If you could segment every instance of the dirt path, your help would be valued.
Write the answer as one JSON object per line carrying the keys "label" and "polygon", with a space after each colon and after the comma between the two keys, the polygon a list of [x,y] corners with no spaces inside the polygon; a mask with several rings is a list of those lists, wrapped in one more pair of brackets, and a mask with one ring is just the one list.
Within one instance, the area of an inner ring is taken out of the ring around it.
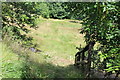
{"label": "dirt path", "polygon": [[63,66],[73,65],[74,63],[74,61],[63,58],[62,57],[54,56],[51,61],[52,63],[52,64],[56,65]]}

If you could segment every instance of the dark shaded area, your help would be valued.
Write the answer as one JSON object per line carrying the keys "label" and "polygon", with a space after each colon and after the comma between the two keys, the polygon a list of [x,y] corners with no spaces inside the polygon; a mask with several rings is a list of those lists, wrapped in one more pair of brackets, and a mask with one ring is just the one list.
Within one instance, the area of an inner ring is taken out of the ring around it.
{"label": "dark shaded area", "polygon": [[68,22],[77,23],[81,23],[81,22],[73,20]]}
{"label": "dark shaded area", "polygon": [[[26,58],[26,60],[23,65],[21,79],[24,80],[31,80],[32,77],[32,80],[40,80],[40,78],[51,79],[56,79],[54,80],[59,79],[63,78],[62,79],[62,80],[65,79],[65,80],[68,79],[73,79],[78,78],[80,79],[85,78],[85,74],[80,70],[82,70],[81,68],[83,67],[79,66],[79,68],[77,68],[73,65],[72,64],[67,66],[58,66],[57,64],[57,66],[51,63],[46,63],[48,62],[44,63],[41,63],[33,61],[29,59],[29,56],[24,57]],[[105,73],[101,72],[103,71],[91,70],[91,74],[92,74],[91,78],[102,79],[107,79],[111,80],[109,79],[114,79],[115,75],[116,74],[113,74],[109,76],[106,78],[104,78]],[[118,78],[116,78],[116,80],[120,79]]]}
{"label": "dark shaded area", "polygon": [[[88,43],[85,47],[85,48],[82,49],[80,45],[80,48],[76,47],[76,49],[80,50],[75,54],[75,64],[74,65],[78,68],[80,68],[80,71],[81,69],[84,74],[85,74],[86,78],[90,78],[94,77],[101,78],[116,78],[113,80],[117,80],[115,79],[120,78],[119,76],[120,72],[120,69],[115,71],[115,73],[112,73],[112,71],[108,72],[107,72],[103,69],[108,69],[103,67],[107,65],[105,64],[101,64],[100,60],[97,56],[99,50],[100,51],[102,47],[102,46],[97,50],[93,50],[94,44],[95,46],[95,41],[92,41]],[[87,50],[87,54],[86,52]],[[97,60],[97,64],[96,62]],[[101,65],[98,65],[99,64]]]}
{"label": "dark shaded area", "polygon": [[[22,60],[23,64],[20,66],[22,66],[21,70],[22,72],[21,76],[19,80],[42,80],[39,78],[46,78],[50,79],[51,78],[56,78],[54,79],[59,78],[82,78],[85,76],[80,72],[82,71],[77,71],[80,69],[75,68],[73,64],[72,66],[72,64],[68,66],[63,66],[65,67],[61,66],[55,65],[51,63],[43,62],[45,63],[40,63],[32,60],[30,56],[26,53],[26,54],[19,55],[18,53],[19,59],[20,60]],[[1,80],[6,80],[5,78]],[[11,79],[13,80],[12,77]]]}
{"label": "dark shaded area", "polygon": [[[73,79],[75,75],[76,76],[79,78],[83,76],[82,75],[79,71],[79,73],[77,73],[78,71],[77,70],[79,69],[75,69],[73,65],[70,65],[66,67],[56,66],[50,63],[46,63],[42,64],[35,62],[29,61],[31,62],[28,62],[23,66],[22,71],[22,75],[21,76],[22,80],[29,80],[30,77],[31,78],[69,78],[71,74],[71,79],[73,76]],[[24,79],[27,78],[28,78],[28,79]],[[79,75],[76,75],[77,74]]]}
{"label": "dark shaded area", "polygon": [[[75,58],[75,64],[76,66],[81,64],[82,68],[83,68],[82,71],[85,71],[85,67],[84,69],[85,65],[89,66],[86,68],[89,73],[91,69],[91,60],[92,52],[91,51],[94,46],[95,42],[96,41],[91,41],[84,47],[86,48],[82,48],[84,49],[76,53]],[[88,51],[87,56],[85,56],[85,52]],[[86,57],[86,61],[85,59]]]}

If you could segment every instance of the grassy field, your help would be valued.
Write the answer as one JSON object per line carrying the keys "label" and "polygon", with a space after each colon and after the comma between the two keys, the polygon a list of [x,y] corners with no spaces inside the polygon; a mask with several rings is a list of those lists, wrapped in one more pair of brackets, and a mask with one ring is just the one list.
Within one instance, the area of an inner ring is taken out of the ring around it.
{"label": "grassy field", "polygon": [[53,63],[56,63],[54,64],[62,66],[66,65],[73,64],[74,60],[74,56],[76,52],[77,52],[76,47],[79,47],[80,43],[83,47],[85,45],[84,42],[83,35],[79,34],[79,30],[77,29],[80,29],[81,25],[80,23],[74,23],[69,21],[71,20],[63,20],[47,19],[39,19],[38,26],[39,28],[37,30],[31,29],[31,33],[28,35],[31,36],[34,38],[34,42],[38,44],[38,48],[51,56],[52,58]]}
{"label": "grassy field", "polygon": [[[36,29],[28,28],[32,31],[28,34],[28,36],[32,36],[34,40],[33,41],[33,42],[38,44],[37,48],[43,51],[43,52],[36,53],[29,51],[31,50],[26,50],[14,43],[14,45],[12,42],[11,46],[3,45],[5,43],[0,43],[0,49],[1,49],[3,54],[2,55],[2,77],[6,78],[21,78],[25,77],[29,78],[30,77],[49,78],[80,78],[84,77],[82,73],[77,69],[73,66],[74,62],[74,56],[77,51],[76,48],[77,46],[78,48],[80,43],[83,46],[81,47],[85,46],[83,35],[79,34],[79,30],[78,30],[81,26],[81,25],[78,21],[77,23],[73,21],[69,20],[63,20],[45,19],[41,18],[37,20],[38,28],[38,29],[34,30]],[[16,70],[17,72],[17,73],[15,72]]]}

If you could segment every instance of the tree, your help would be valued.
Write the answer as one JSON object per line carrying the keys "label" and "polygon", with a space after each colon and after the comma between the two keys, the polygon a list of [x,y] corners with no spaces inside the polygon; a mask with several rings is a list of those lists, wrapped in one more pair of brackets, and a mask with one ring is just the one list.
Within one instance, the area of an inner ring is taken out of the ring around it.
{"label": "tree", "polygon": [[11,37],[12,40],[20,40],[24,42],[24,44],[29,43],[31,43],[32,38],[30,37],[25,36],[27,35],[20,33],[23,32],[27,33],[30,31],[25,27],[28,25],[34,28],[36,27],[35,24],[35,18],[37,18],[36,9],[34,8],[37,4],[36,3],[26,2],[3,2],[2,5],[2,38],[4,39],[6,35],[10,37]]}
{"label": "tree", "polygon": [[103,50],[102,48],[100,56],[104,56],[103,59],[106,60],[106,59],[108,60],[104,62],[106,62],[106,66],[107,66],[105,70],[110,71],[114,71],[118,70],[119,72],[120,66],[120,53],[119,55],[120,49],[120,42],[119,40],[120,34],[119,30],[120,32],[120,21],[119,16],[120,18],[120,14],[119,11],[120,13],[119,7],[120,9],[120,2],[114,2],[108,3],[110,2],[103,2],[99,3],[95,2],[97,3],[82,3],[80,4],[84,7],[82,7],[82,14],[85,16],[83,20],[83,23],[82,23],[84,27],[82,31],[80,32],[85,34],[85,38],[86,42],[88,42],[92,40],[94,40],[102,45],[103,45]]}

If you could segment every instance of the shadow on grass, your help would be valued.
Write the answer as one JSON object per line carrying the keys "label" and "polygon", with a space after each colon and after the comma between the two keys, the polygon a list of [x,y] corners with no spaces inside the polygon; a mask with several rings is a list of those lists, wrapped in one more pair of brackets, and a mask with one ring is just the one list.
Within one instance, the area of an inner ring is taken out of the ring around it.
{"label": "shadow on grass", "polygon": [[81,23],[81,21],[73,20],[72,20],[68,22],[75,23]]}
{"label": "shadow on grass", "polygon": [[75,65],[63,66],[65,67],[62,66],[54,65],[51,63],[49,63],[45,62],[47,63],[42,63],[31,61],[30,62],[28,55],[26,58],[26,62],[24,62],[24,65],[22,69],[22,75],[21,76],[22,80],[29,80],[29,78],[83,78],[83,74],[80,72],[82,71],[80,71],[73,66]]}
{"label": "shadow on grass", "polygon": [[[3,70],[5,74],[3,74],[3,79],[1,80],[14,80],[14,78],[20,78],[20,80],[30,80],[30,78],[82,78],[83,76],[81,72],[72,65],[64,66],[65,67],[61,66],[55,65],[51,63],[47,63],[47,60],[44,59],[46,59],[45,56],[44,56],[40,54],[33,53],[28,50],[21,47],[16,43],[16,44],[11,44],[9,47],[11,48],[7,48],[6,49],[7,45],[3,47],[4,49],[5,55],[3,59],[4,60],[5,58],[5,61],[2,62],[4,63],[2,69]],[[7,58],[9,59],[6,59]]]}

